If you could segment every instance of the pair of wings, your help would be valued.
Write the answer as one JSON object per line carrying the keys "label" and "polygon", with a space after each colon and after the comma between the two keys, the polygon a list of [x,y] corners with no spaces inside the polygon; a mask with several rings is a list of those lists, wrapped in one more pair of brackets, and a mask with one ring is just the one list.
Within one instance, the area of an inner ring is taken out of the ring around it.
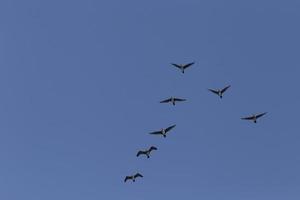
{"label": "pair of wings", "polygon": [[128,181],[127,180],[139,177],[143,177],[144,176],[139,173],[137,173],[133,176],[127,176],[125,177],[124,182]]}
{"label": "pair of wings", "polygon": [[[167,103],[172,101],[172,98],[167,98],[169,99],[166,99],[162,101],[159,102],[161,103]],[[175,102],[176,101],[186,101],[186,99],[177,98],[173,98]]]}
{"label": "pair of wings", "polygon": [[196,63],[194,62],[189,63],[184,65],[181,65],[173,63],[171,63],[172,65],[176,67],[181,69],[181,68],[185,69],[189,67],[194,64]]}
{"label": "pair of wings", "polygon": [[144,151],[141,151],[143,150],[138,151],[137,156],[136,154],[137,157],[142,154],[147,154],[147,152],[151,152],[152,150],[156,150],[158,149],[154,146],[151,146],[148,150]]}
{"label": "pair of wings", "polygon": [[216,94],[219,94],[219,91],[223,94],[227,89],[231,87],[229,84],[228,86],[227,86],[221,90],[207,89],[210,91]]}
{"label": "pair of wings", "polygon": [[266,112],[260,114],[247,117],[244,117],[240,119],[247,120],[254,120],[256,118],[257,119],[265,115],[266,114],[268,113]]}
{"label": "pair of wings", "polygon": [[[177,125],[174,125],[170,126],[167,128],[165,130],[166,134],[168,132],[176,126]],[[162,131],[155,131],[148,134],[152,134],[157,135],[162,134]]]}

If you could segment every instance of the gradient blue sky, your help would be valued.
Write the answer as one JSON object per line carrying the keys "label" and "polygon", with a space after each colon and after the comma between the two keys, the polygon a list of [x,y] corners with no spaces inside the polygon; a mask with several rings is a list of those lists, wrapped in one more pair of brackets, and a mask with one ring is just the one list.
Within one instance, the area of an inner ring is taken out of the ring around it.
{"label": "gradient blue sky", "polygon": [[[101,199],[148,200],[158,199],[253,200],[298,200],[300,196],[300,136],[299,127],[300,95],[299,91],[300,59],[300,0],[256,0],[249,1],[233,0],[163,0],[159,1],[123,0],[53,0],[49,1],[35,0],[0,0],[0,199],[7,200],[97,200]],[[146,133],[173,124],[178,124],[166,140]],[[270,112],[256,124],[240,120],[241,116],[264,111]],[[149,159],[135,157],[136,151],[154,145],[160,149]],[[160,100],[172,95],[189,100],[176,106],[158,104]],[[228,84],[232,85],[222,100],[208,92],[206,88],[219,88]],[[141,172],[145,177],[134,184],[123,184],[123,177],[137,171]],[[195,65],[187,70],[185,74],[170,66],[170,62],[184,63],[196,60]]]}

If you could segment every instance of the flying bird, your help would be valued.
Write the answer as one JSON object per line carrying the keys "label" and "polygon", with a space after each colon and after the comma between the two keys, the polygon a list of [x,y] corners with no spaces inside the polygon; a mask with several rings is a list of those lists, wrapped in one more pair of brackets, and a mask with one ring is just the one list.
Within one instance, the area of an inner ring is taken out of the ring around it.
{"label": "flying bird", "polygon": [[171,63],[172,65],[180,69],[183,74],[184,72],[184,70],[194,64],[196,63],[194,62],[190,62],[192,63],[184,64],[179,64]]}
{"label": "flying bird", "polygon": [[137,174],[130,176],[126,176],[124,180],[125,183],[127,180],[133,180],[131,181],[135,182],[135,179],[138,177],[142,177],[144,176],[139,173],[135,173]]}
{"label": "flying bird", "polygon": [[178,101],[178,102],[182,101],[186,101],[186,99],[176,98],[174,97],[170,97],[170,98],[160,101],[160,103],[167,103],[171,102],[175,107],[176,102]]}
{"label": "flying bird", "polygon": [[222,89],[213,90],[215,89],[207,89],[210,91],[216,94],[221,98],[223,97],[223,93],[229,88],[232,86],[229,85],[224,88]]}
{"label": "flying bird", "polygon": [[266,114],[268,113],[266,112],[258,114],[253,114],[252,116],[240,118],[243,120],[251,120],[255,123],[257,123],[257,119],[265,115]]}
{"label": "flying bird", "polygon": [[158,131],[150,132],[149,134],[157,135],[161,135],[165,138],[167,133],[177,125],[171,125],[173,126],[169,126],[169,127],[164,129],[163,127],[162,129]]}
{"label": "flying bird", "polygon": [[142,154],[147,156],[147,158],[150,158],[150,155],[151,151],[156,150],[158,149],[154,146],[152,146],[147,150],[142,151],[144,150],[142,150],[138,151],[137,156],[136,154],[137,157],[141,155],[142,155]]}

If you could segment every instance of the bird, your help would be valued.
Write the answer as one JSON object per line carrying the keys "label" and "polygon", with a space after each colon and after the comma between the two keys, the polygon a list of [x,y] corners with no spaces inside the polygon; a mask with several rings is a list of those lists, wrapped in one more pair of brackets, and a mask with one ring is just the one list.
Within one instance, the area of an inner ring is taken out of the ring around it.
{"label": "bird", "polygon": [[196,63],[194,62],[190,62],[192,63],[184,64],[179,64],[171,63],[172,65],[180,69],[183,74],[184,72],[184,70],[194,64]]}
{"label": "bird", "polygon": [[243,120],[251,120],[255,123],[257,123],[257,119],[265,115],[266,114],[268,113],[266,112],[258,114],[254,114],[251,116],[240,118]]}
{"label": "bird", "polygon": [[223,97],[223,93],[229,88],[232,86],[229,85],[224,88],[222,89],[213,90],[215,89],[207,89],[210,91],[216,94],[221,98]]}
{"label": "bird", "polygon": [[127,176],[125,177],[124,182],[126,182],[128,180],[133,180],[131,181],[135,182],[135,179],[138,177],[142,177],[144,176],[139,173],[134,174],[136,175]]}
{"label": "bird", "polygon": [[174,97],[170,97],[170,98],[160,101],[160,103],[168,103],[171,102],[175,107],[176,101],[186,101],[186,99],[178,98]]}
{"label": "bird", "polygon": [[157,135],[161,135],[165,138],[166,138],[166,134],[177,125],[171,125],[173,126],[169,126],[168,128],[162,128],[162,129],[158,131],[151,132],[148,134]]}
{"label": "bird", "polygon": [[151,151],[156,150],[158,149],[154,146],[152,146],[147,150],[142,151],[144,150],[142,150],[138,151],[137,156],[136,154],[137,157],[143,154],[147,156],[147,158],[150,158],[150,155]]}

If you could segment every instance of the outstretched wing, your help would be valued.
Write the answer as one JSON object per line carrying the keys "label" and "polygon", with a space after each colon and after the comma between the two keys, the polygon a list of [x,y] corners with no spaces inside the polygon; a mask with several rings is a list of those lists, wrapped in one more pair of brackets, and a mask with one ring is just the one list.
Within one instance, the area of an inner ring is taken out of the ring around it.
{"label": "outstretched wing", "polygon": [[229,84],[228,86],[227,86],[221,90],[221,93],[224,93],[227,89],[231,87]]}
{"label": "outstretched wing", "polygon": [[171,98],[166,99],[159,102],[161,103],[167,103],[171,101]]}
{"label": "outstretched wing", "polygon": [[129,176],[126,176],[124,180],[124,182],[125,182],[130,179],[133,179]]}
{"label": "outstretched wing", "polygon": [[174,98],[174,101],[186,101],[186,99],[176,98]]}
{"label": "outstretched wing", "polygon": [[139,173],[137,173],[133,176],[136,178],[138,177],[142,177],[144,176]]}
{"label": "outstretched wing", "polygon": [[137,156],[136,154],[137,157],[141,155],[141,154],[145,154],[145,152],[143,151],[138,151]]}
{"label": "outstretched wing", "polygon": [[243,120],[252,120],[256,117],[252,116],[248,116],[250,117],[246,117],[240,118]]}
{"label": "outstretched wing", "polygon": [[208,90],[216,94],[220,94],[219,93],[217,90],[209,89]]}
{"label": "outstretched wing", "polygon": [[153,131],[155,132],[151,132],[148,134],[159,135],[163,133],[160,131]]}
{"label": "outstretched wing", "polygon": [[156,150],[158,149],[154,146],[151,146],[149,150],[151,152],[152,150]]}
{"label": "outstretched wing", "polygon": [[193,62],[189,63],[183,66],[184,70],[185,69],[189,67],[195,63],[196,62]]}
{"label": "outstretched wing", "polygon": [[167,132],[174,128],[176,125],[173,125],[165,129],[166,133]]}
{"label": "outstretched wing", "polygon": [[265,115],[266,114],[268,113],[266,112],[256,115],[256,118],[259,118]]}
{"label": "outstretched wing", "polygon": [[176,67],[181,69],[181,66],[177,64],[173,63],[170,64]]}

